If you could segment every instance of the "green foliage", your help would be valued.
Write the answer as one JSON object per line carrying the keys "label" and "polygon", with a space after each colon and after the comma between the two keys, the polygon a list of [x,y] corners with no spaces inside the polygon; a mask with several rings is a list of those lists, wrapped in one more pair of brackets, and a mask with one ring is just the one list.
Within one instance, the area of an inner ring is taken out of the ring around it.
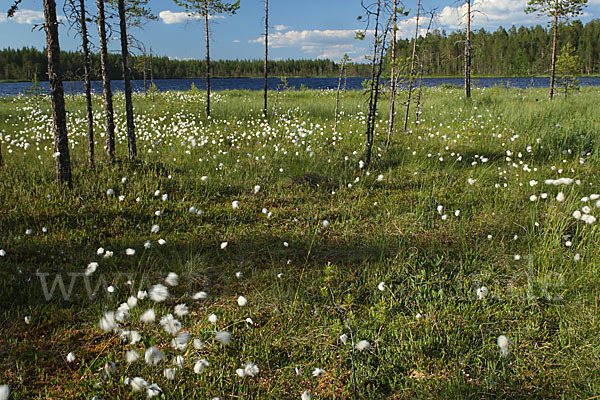
{"label": "green foliage", "polygon": [[525,13],[534,13],[551,18],[554,18],[556,12],[558,12],[558,18],[562,20],[579,15],[587,4],[589,0],[529,0],[525,9]]}
{"label": "green foliage", "polygon": [[172,0],[178,5],[184,7],[185,10],[190,13],[196,14],[203,17],[206,16],[207,11],[209,16],[211,15],[224,14],[233,15],[239,10],[240,4],[240,0],[232,2],[228,2],[221,0]]}
{"label": "green foliage", "polygon": [[40,85],[40,83],[37,77],[37,73],[34,73],[32,84],[29,89],[24,90],[25,94],[34,96],[37,105],[38,103],[39,105],[39,101],[42,95],[44,94],[45,90]]}
{"label": "green foliage", "polygon": [[569,89],[577,90],[580,87],[577,78],[581,73],[581,61],[575,53],[575,50],[571,44],[568,43],[562,47],[560,55],[557,60],[556,64],[557,84],[563,87],[565,95],[566,96]]}

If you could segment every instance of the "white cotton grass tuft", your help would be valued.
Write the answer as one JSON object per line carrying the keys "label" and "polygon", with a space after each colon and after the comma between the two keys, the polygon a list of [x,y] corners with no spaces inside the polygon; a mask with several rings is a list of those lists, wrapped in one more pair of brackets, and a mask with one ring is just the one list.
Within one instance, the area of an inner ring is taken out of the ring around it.
{"label": "white cotton grass tuft", "polygon": [[0,385],[0,400],[6,400],[9,398],[10,392],[10,388],[8,385],[4,384],[5,385]]}
{"label": "white cotton grass tuft", "polygon": [[324,219],[322,222],[322,226],[325,228],[326,228],[330,226],[330,222],[328,220]]}
{"label": "white cotton grass tuft", "polygon": [[156,316],[154,309],[151,308],[147,310],[140,315],[140,319],[142,323],[151,323],[155,322]]}
{"label": "white cotton grass tuft", "polygon": [[240,207],[240,202],[238,200],[234,200],[232,203],[232,208],[235,209],[239,209]]}
{"label": "white cotton grass tuft", "polygon": [[154,346],[152,346],[145,350],[145,361],[147,364],[155,366],[161,362],[164,361],[165,357],[164,353],[161,350]]}
{"label": "white cotton grass tuft", "polygon": [[132,309],[136,307],[138,299],[134,296],[130,296],[127,301],[128,306]]}
{"label": "white cotton grass tuft", "polygon": [[254,194],[258,194],[261,189],[261,186],[259,185],[255,185],[253,189]]}
{"label": "white cotton grass tuft", "polygon": [[311,400],[311,395],[309,391],[307,390],[303,392],[301,396],[301,400]]}
{"label": "white cotton grass tuft", "polygon": [[108,331],[115,330],[118,326],[115,319],[115,313],[111,311],[109,311],[104,313],[100,321],[99,325],[100,329],[104,331]]}
{"label": "white cotton grass tuft", "polygon": [[222,242],[220,245],[220,249],[224,250],[222,249],[224,249],[228,246],[228,242],[226,241]]}
{"label": "white cotton grass tuft", "polygon": [[70,363],[72,363],[76,358],[75,354],[73,352],[69,352],[66,357],[66,361]]}
{"label": "white cotton grass tuft", "polygon": [[131,256],[135,255],[136,251],[134,250],[136,249],[128,248],[125,250],[125,254],[129,256]]}
{"label": "white cotton grass tuft", "polygon": [[165,279],[166,284],[172,287],[178,286],[178,280],[179,278],[177,274],[173,272],[170,272]]}
{"label": "white cotton grass tuft", "polygon": [[161,394],[162,390],[156,383],[153,383],[146,388],[146,393],[148,398],[152,398]]}
{"label": "white cotton grass tuft", "polygon": [[226,345],[230,344],[231,340],[231,336],[230,332],[226,331],[220,331],[215,334],[215,340],[216,340],[221,343],[221,344]]}
{"label": "white cotton grass tuft", "polygon": [[6,251],[4,249],[0,249],[0,255],[1,257],[5,257],[6,255]]}
{"label": "white cotton grass tuft", "polygon": [[478,300],[482,300],[487,296],[489,291],[488,291],[487,287],[483,286],[476,290],[476,294],[478,298]]}
{"label": "white cotton grass tuft", "polygon": [[556,197],[556,200],[559,202],[564,202],[565,198],[565,196],[563,192],[559,192]]}
{"label": "white cotton grass tuft", "polygon": [[239,296],[237,300],[238,305],[241,307],[245,306],[247,303],[247,299],[245,297],[241,296]]}
{"label": "white cotton grass tuft", "polygon": [[147,291],[139,290],[136,295],[136,297],[140,300],[142,300],[146,298],[148,294],[147,295]]}
{"label": "white cotton grass tuft", "polygon": [[100,265],[96,262],[93,262],[89,263],[84,274],[87,276],[89,276],[93,274],[97,269],[99,266]]}
{"label": "white cotton grass tuft", "polygon": [[172,314],[167,314],[161,318],[160,323],[166,333],[173,335],[175,335],[181,330],[182,326],[180,322],[176,319],[174,318]]}
{"label": "white cotton grass tuft", "polygon": [[384,283],[383,281],[378,283],[377,288],[378,290],[383,292],[384,291],[386,286],[385,281]]}
{"label": "white cotton grass tuft", "polygon": [[500,335],[497,339],[497,345],[499,346],[502,358],[503,357],[507,357],[509,354],[510,341],[509,340],[505,335]]}
{"label": "white cotton grass tuft", "polygon": [[168,380],[174,380],[175,378],[176,369],[174,368],[165,368],[163,372],[164,377]]}
{"label": "white cotton grass tuft", "polygon": [[315,377],[320,377],[324,375],[325,374],[325,370],[321,369],[317,367],[315,367],[315,368],[312,372],[312,376]]}
{"label": "white cotton grass tuft", "polygon": [[155,302],[161,302],[167,299],[169,296],[168,288],[161,284],[157,284],[153,286],[152,286],[149,291],[149,298]]}
{"label": "white cotton grass tuft", "polygon": [[125,355],[126,361],[129,365],[130,364],[138,360],[139,358],[139,354],[134,350],[128,350]]}
{"label": "white cotton grass tuft", "polygon": [[198,292],[193,295],[192,294],[192,299],[196,300],[205,299],[209,296],[208,295],[206,292],[202,291],[201,291],[199,292]]}
{"label": "white cotton grass tuft", "polygon": [[189,312],[189,310],[186,304],[179,304],[175,306],[174,312],[176,316],[182,317],[188,314]]}
{"label": "white cotton grass tuft", "polygon": [[204,347],[204,343],[199,339],[194,339],[192,343],[193,343],[193,345],[194,349],[198,350],[202,350]]}
{"label": "white cotton grass tuft", "polygon": [[116,373],[117,369],[116,363],[112,361],[108,361],[110,362],[105,363],[104,369],[104,373],[106,377],[108,377],[112,376]]}
{"label": "white cotton grass tuft", "polygon": [[133,391],[138,392],[144,390],[148,385],[146,381],[143,378],[139,377],[135,377],[130,381],[130,385],[132,386]]}
{"label": "white cotton grass tuft", "polygon": [[346,345],[348,340],[348,336],[346,334],[342,334],[339,338],[343,345]]}
{"label": "white cotton grass tuft", "polygon": [[217,317],[215,314],[212,314],[208,316],[208,321],[213,324],[216,324],[218,318]]}
{"label": "white cotton grass tuft", "polygon": [[206,368],[207,367],[209,366],[209,362],[204,359],[197,360],[194,364],[193,370],[195,374],[202,374]]}
{"label": "white cotton grass tuft", "polygon": [[191,339],[191,335],[187,333],[183,332],[178,334],[177,335],[171,342],[171,345],[174,349],[183,351],[187,348],[189,340]]}
{"label": "white cotton grass tuft", "polygon": [[152,225],[151,229],[151,233],[158,233],[160,229],[159,225],[155,224],[153,225]]}
{"label": "white cotton grass tuft", "polygon": [[371,346],[369,342],[366,340],[361,340],[355,345],[355,349],[359,351],[362,351],[369,350]]}
{"label": "white cotton grass tuft", "polygon": [[244,365],[244,371],[246,376],[254,377],[259,374],[259,369],[257,365],[253,363],[249,362],[245,364]]}

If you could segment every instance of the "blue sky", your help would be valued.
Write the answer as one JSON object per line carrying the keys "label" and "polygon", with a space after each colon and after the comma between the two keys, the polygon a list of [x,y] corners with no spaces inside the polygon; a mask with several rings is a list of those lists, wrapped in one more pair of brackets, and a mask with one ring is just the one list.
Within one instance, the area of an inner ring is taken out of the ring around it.
{"label": "blue sky", "polygon": [[[369,43],[353,40],[355,30],[364,29],[364,25],[356,19],[362,12],[359,0],[270,0],[270,55],[271,59],[304,58],[329,58],[337,60],[347,53],[354,61],[362,61],[368,50]],[[159,17],[158,21],[148,23],[144,28],[134,30],[133,34],[156,54],[182,59],[204,57],[203,21],[189,18],[172,0],[149,0],[149,7]],[[264,0],[241,0],[241,7],[236,15],[212,19],[211,58],[216,59],[252,59],[261,58],[263,53]],[[45,43],[45,32],[32,28],[43,20],[42,0],[23,0],[15,18],[8,20],[4,9],[0,15],[0,48],[11,47],[33,46],[41,49]],[[482,12],[475,15],[473,29],[484,27],[490,31],[500,26],[546,24],[545,19],[523,13],[527,0],[475,0],[475,8]],[[434,24],[435,28],[452,30],[464,27],[461,21],[463,13],[457,1],[423,0],[423,8],[430,9],[436,7],[439,15]],[[417,0],[408,0],[403,3],[413,12],[400,23],[401,36],[413,35],[414,30],[414,12]],[[79,43],[73,32],[63,25],[60,32],[61,48],[74,51]],[[581,18],[584,22],[600,15],[600,0],[589,0],[589,5]],[[95,13],[95,0],[87,0],[90,12]],[[97,44],[97,28],[92,26],[92,37]],[[117,51],[117,40],[113,40],[110,46],[112,50]],[[60,14],[62,14],[62,0],[57,0]],[[2,8],[8,8],[8,1],[4,0]]]}

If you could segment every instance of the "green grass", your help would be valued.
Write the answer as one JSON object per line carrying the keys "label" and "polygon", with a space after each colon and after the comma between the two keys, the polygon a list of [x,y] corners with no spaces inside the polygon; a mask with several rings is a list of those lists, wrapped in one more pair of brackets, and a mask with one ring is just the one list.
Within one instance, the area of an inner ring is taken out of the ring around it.
{"label": "green grass", "polygon": [[[381,101],[373,164],[367,172],[358,168],[364,149],[366,96],[352,90],[343,96],[338,134],[332,132],[335,91],[280,92],[277,112],[263,122],[261,93],[247,91],[215,92],[212,121],[205,120],[203,94],[163,93],[152,100],[141,95],[134,96],[139,161],[105,162],[101,98],[95,97],[97,167],[88,169],[84,98],[67,96],[74,190],[62,190],[55,183],[48,97],[36,105],[33,98],[0,98],[0,135],[5,165],[0,168],[0,248],[7,252],[0,260],[0,384],[10,385],[14,398],[145,399],[123,381],[138,376],[161,387],[164,398],[296,398],[309,389],[313,399],[352,398],[352,346],[338,339],[351,327],[355,342],[368,339],[371,349],[353,354],[358,398],[589,398],[600,394],[598,297],[600,256],[598,227],[571,217],[586,204],[597,217],[596,199],[582,204],[581,198],[600,192],[598,133],[600,129],[599,88],[589,88],[549,103],[543,90],[479,89],[466,101],[460,89],[426,89],[420,124],[411,121],[407,135],[396,129],[390,151],[384,151],[389,103],[385,94]],[[167,302],[138,301],[123,329],[139,330],[143,339],[136,345],[123,344],[116,333],[100,331],[98,323],[104,311],[114,310],[138,291],[162,281],[171,270],[180,276]],[[185,302],[191,313],[180,318],[184,330],[205,343],[205,348],[176,352],[159,324],[142,325],[138,315],[153,306],[158,319]],[[68,286],[75,276],[71,295],[64,301],[57,286],[50,301],[45,298],[41,276],[51,285],[58,273]],[[119,156],[126,156],[123,96],[116,96]],[[160,346],[168,356],[164,366],[150,367],[143,362],[144,348]],[[177,353],[186,359],[172,382],[162,375]],[[239,378],[234,371],[246,362],[258,364],[259,376]],[[89,298],[82,273],[91,261],[99,262],[98,270],[87,279],[96,296]],[[495,340],[505,334],[511,342],[509,357],[502,357]],[[225,347],[214,340],[215,331],[230,330],[233,342]],[[203,357],[211,364],[202,375],[193,374],[193,362]],[[543,180],[572,177],[581,183],[557,187]],[[136,348],[142,359],[128,366],[123,353]],[[107,378],[102,370],[107,362],[114,361],[118,371]],[[206,300],[193,300],[188,296],[202,289],[210,294]],[[476,290],[483,285],[490,290],[485,300],[477,300]],[[95,255],[99,247],[115,252],[110,259]],[[212,312],[219,317],[215,327],[206,319]],[[326,371],[322,377],[311,377],[316,366]],[[240,294],[249,300],[244,308],[236,303]],[[567,196],[563,203],[554,199],[561,190]],[[70,351],[78,357],[70,364],[65,359]],[[192,206],[202,210],[201,216],[188,211]],[[137,250],[134,256],[125,255],[127,247]],[[242,206],[232,209],[234,199]]]}

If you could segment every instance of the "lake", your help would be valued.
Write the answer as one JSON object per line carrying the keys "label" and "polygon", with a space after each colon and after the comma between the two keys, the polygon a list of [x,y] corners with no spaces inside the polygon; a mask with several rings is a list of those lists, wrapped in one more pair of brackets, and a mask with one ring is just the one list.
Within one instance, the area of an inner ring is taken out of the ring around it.
{"label": "lake", "polygon": [[[499,86],[511,88],[549,88],[549,78],[513,77],[509,78],[472,78],[473,87],[490,87]],[[229,78],[227,79],[211,79],[211,88],[216,91],[241,89],[250,90],[263,90],[263,78]],[[338,84],[338,78],[288,78],[287,82],[290,89],[300,89],[301,84],[310,89],[336,89]],[[179,91],[185,91],[190,89],[192,83],[200,90],[205,89],[205,79],[162,79],[153,81],[160,91],[172,90]],[[18,82],[16,83],[0,83],[0,96],[12,96],[25,93],[32,86],[31,82]],[[427,87],[433,87],[446,84],[462,86],[464,82],[464,78],[424,78],[423,85]],[[65,94],[83,93],[84,89],[83,83],[78,81],[64,81]],[[600,86],[600,77],[580,77],[580,86]],[[361,89],[363,81],[367,78],[347,78],[347,89]],[[283,84],[279,78],[269,78],[268,83],[269,90],[275,90]],[[102,93],[102,81],[92,81],[92,89],[94,93]],[[122,80],[116,80],[111,82],[113,90],[123,91],[124,86]],[[144,86],[142,80],[135,80],[131,82],[135,91],[143,91]],[[49,82],[41,82],[40,86],[46,94],[49,90]]]}

